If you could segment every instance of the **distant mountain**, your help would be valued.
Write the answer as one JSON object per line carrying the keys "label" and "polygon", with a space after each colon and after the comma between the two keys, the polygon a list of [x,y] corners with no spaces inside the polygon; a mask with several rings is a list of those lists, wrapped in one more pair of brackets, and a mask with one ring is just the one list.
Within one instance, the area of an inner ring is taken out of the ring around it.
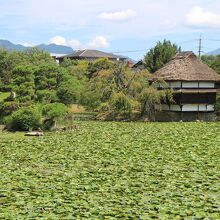
{"label": "distant mountain", "polygon": [[74,52],[74,51],[71,47],[59,45],[53,44],[45,45],[47,44],[39,44],[41,45],[37,45],[36,47],[43,50],[51,53],[60,54],[69,54]]}
{"label": "distant mountain", "polygon": [[23,51],[27,49],[28,48],[24,46],[19,44],[14,44],[7,40],[0,40],[0,48],[3,48],[9,50],[14,50]]}
{"label": "distant mountain", "polygon": [[217,49],[206,54],[211,55],[220,55],[220,48],[218,49]]}
{"label": "distant mountain", "polygon": [[[36,47],[50,53],[59,54],[69,54],[74,52],[74,50],[70,47],[61,45],[51,44],[45,45],[47,44],[41,44],[36,46],[34,47]],[[12,50],[23,51],[30,48],[32,47],[26,47],[20,44],[14,44],[11,42],[7,40],[0,40],[0,48],[3,48],[12,51]]]}

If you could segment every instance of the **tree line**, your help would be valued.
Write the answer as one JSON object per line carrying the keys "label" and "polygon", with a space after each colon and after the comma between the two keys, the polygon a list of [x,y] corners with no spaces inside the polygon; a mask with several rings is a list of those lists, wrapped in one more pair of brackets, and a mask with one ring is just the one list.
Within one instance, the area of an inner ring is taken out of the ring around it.
{"label": "tree line", "polygon": [[[142,70],[134,70],[125,63],[111,61],[105,58],[99,59],[92,62],[84,60],[75,60],[65,59],[60,65],[47,53],[38,49],[32,49],[22,52],[0,50],[0,121],[13,129],[24,130],[36,129],[37,127],[46,128],[51,124],[55,124],[56,120],[61,117],[66,117],[70,114],[69,109],[72,104],[82,105],[88,111],[95,112],[98,119],[118,120],[122,119],[135,120],[146,117],[152,121],[156,111],[163,101],[172,101],[172,90],[157,90],[158,83],[165,83],[163,81],[150,84],[149,81],[151,74],[168,62],[175,54],[181,50],[176,44],[173,44],[169,41],[160,42],[145,55],[144,62],[146,69]],[[214,58],[205,60],[212,68],[219,69],[218,60]]]}

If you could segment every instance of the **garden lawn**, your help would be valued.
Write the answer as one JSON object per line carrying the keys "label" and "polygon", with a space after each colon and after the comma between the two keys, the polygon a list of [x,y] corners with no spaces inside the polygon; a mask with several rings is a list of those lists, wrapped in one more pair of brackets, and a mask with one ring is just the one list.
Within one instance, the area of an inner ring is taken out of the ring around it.
{"label": "garden lawn", "polygon": [[0,133],[0,219],[154,219],[197,219],[220,219],[220,123],[126,123],[104,122],[78,122],[81,129],[63,133],[48,133],[43,137],[24,137],[23,133],[8,134]]}

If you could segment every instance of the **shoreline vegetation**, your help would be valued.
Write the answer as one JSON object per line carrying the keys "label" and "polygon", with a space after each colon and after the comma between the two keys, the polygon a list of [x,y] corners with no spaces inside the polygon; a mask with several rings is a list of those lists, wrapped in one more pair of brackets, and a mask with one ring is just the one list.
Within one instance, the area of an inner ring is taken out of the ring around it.
{"label": "shoreline vegetation", "polygon": [[[75,60],[65,59],[60,65],[47,53],[36,48],[33,48],[23,52],[0,50],[0,124],[6,125],[6,129],[11,130],[19,130],[28,131],[35,130],[39,128],[43,130],[52,130],[58,125],[63,127],[67,123],[74,124],[74,120],[87,120],[132,121],[154,121],[156,112],[161,109],[162,102],[173,103],[173,91],[169,89],[157,90],[158,87],[166,88],[166,84],[163,80],[159,80],[153,83],[148,82],[152,74],[169,61],[181,48],[167,40],[158,43],[145,56],[143,60],[144,69],[132,69],[127,62],[112,61],[105,58],[101,58],[93,61],[83,60]],[[219,73],[218,65],[219,59],[211,56],[205,56],[201,58],[211,67]],[[219,96],[217,96],[216,110],[219,111]]]}

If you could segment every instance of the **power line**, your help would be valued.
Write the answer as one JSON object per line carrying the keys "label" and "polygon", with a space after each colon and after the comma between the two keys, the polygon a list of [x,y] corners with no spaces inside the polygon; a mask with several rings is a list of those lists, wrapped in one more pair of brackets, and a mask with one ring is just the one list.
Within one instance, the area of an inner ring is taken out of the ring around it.
{"label": "power line", "polygon": [[220,39],[205,39],[203,40],[212,41],[220,41]]}
{"label": "power line", "polygon": [[[147,48],[149,49],[140,49],[134,50],[120,51],[115,51],[110,53],[117,53],[115,54],[120,53],[134,53],[139,52],[148,51],[152,48]],[[179,45],[184,44],[198,41],[198,39],[193,39],[189,40],[180,42],[176,42],[176,44],[181,44]]]}
{"label": "power line", "polygon": [[211,50],[215,50],[217,48],[212,48],[208,47],[204,46],[206,47],[201,47],[203,48]]}
{"label": "power line", "polygon": [[[202,38],[202,35],[199,35],[201,36],[197,39],[193,39],[185,41],[180,42],[176,42],[176,44],[182,45],[183,44],[194,42],[198,42],[199,43],[198,47],[197,47],[192,50],[197,49],[198,49],[198,54],[200,58],[201,56],[201,54],[205,51],[202,51],[202,47],[203,48],[209,49],[207,47],[203,47],[202,43],[203,43],[204,40],[211,41],[220,41],[220,39],[208,39]],[[122,53],[131,53],[144,52],[144,51],[146,52],[150,50],[152,48],[147,48],[149,49],[138,49],[132,50],[118,51],[110,52],[113,53],[117,54]],[[213,47],[212,49],[214,49]]]}
{"label": "power line", "polygon": [[211,48],[202,46],[202,41],[206,40],[207,41],[211,41],[220,42],[220,39],[210,39],[202,38],[202,36],[201,34],[199,40],[198,38],[199,43],[199,47],[197,48],[199,48],[198,53],[199,53],[199,57],[201,57],[201,53],[205,52],[201,50],[203,49],[202,48],[210,49],[214,49],[215,48]]}
{"label": "power line", "polygon": [[179,45],[184,44],[194,42],[199,40],[197,39],[191,39],[193,40],[189,40],[180,42],[176,42],[176,44],[181,44]]}
{"label": "power line", "polygon": [[[120,51],[116,51],[110,53],[116,53],[114,54],[121,53],[134,53],[139,52],[148,51],[152,48],[147,48],[149,49],[142,49],[132,50]],[[189,40],[180,42],[176,42],[176,44],[183,44],[197,41],[197,39],[193,39]]]}
{"label": "power line", "polygon": [[142,49],[138,50],[132,50],[124,51],[120,51],[110,52],[113,53],[130,53],[139,52],[148,51],[151,49]]}

